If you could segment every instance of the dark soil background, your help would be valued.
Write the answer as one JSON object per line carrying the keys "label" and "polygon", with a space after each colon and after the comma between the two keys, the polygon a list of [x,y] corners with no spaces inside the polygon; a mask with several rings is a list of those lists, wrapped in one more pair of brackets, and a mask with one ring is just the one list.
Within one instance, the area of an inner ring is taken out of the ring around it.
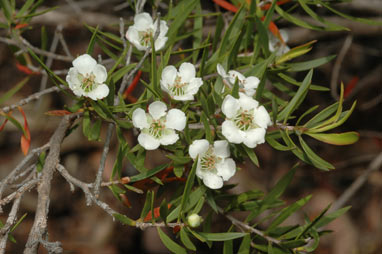
{"label": "dark soil background", "polygon": [[[334,132],[355,131],[360,132],[360,140],[352,146],[333,146],[309,140],[309,145],[322,157],[335,165],[335,171],[323,172],[309,165],[302,164],[284,198],[289,203],[312,193],[314,198],[301,211],[288,219],[287,223],[302,223],[305,213],[312,218],[316,216],[330,203],[335,202],[346,189],[361,175],[365,172],[373,159],[382,152],[382,27],[363,24],[333,16],[320,8],[318,13],[332,21],[350,28],[348,32],[319,32],[298,28],[284,21],[276,23],[282,28],[289,29],[289,47],[297,46],[314,39],[318,40],[310,53],[296,60],[301,61],[340,53],[348,36],[352,36],[352,41],[342,60],[335,60],[315,70],[312,83],[329,87],[335,68],[339,66],[337,85],[342,81],[345,85],[355,78],[359,79],[343,106],[347,109],[357,99],[357,107],[348,121]],[[85,254],[150,253],[169,253],[161,243],[154,227],[143,231],[114,222],[104,211],[95,206],[86,206],[83,192],[77,189],[72,193],[67,183],[57,173],[53,181],[49,217],[49,241],[62,241],[65,253]],[[345,205],[351,205],[353,209],[326,227],[334,232],[321,238],[321,242],[316,254],[380,254],[382,246],[382,173],[380,169],[371,173],[363,185]],[[73,56],[85,53],[91,34],[82,24],[99,25],[102,30],[118,34],[119,16],[131,22],[133,15],[130,8],[124,6],[125,1],[110,0],[80,1],[47,1],[44,7],[60,5],[58,9],[32,20],[31,29],[25,32],[24,37],[37,47],[40,45],[40,27],[45,26],[50,36],[49,46],[57,25],[63,25],[63,35]],[[268,144],[257,146],[256,151],[262,168],[256,168],[249,162],[239,165],[242,169],[229,182],[239,184],[232,192],[240,192],[255,188],[266,191],[299,160],[292,153],[275,151]],[[71,173],[83,181],[93,182],[98,168],[103,142],[87,142],[79,128],[63,142],[61,161]],[[65,104],[70,105],[71,99],[63,94],[51,94],[23,107],[27,115],[32,138],[32,148],[38,147],[47,142],[60,121],[60,116],[45,116],[44,112],[55,109],[62,109]],[[23,157],[20,147],[20,132],[10,123],[0,134],[0,179],[9,173]],[[8,243],[8,253],[22,253],[34,216],[37,195],[34,189],[24,196],[19,216],[27,212],[27,217],[13,233],[18,243]],[[7,91],[26,76],[16,66],[17,62],[8,45],[0,42],[0,95]],[[339,10],[355,16],[382,19],[382,2],[375,0],[360,0],[336,6]],[[101,198],[115,209],[133,218],[138,218],[145,196],[130,192],[126,193],[133,207],[128,208],[116,200],[108,189],[103,188]],[[306,98],[300,112],[318,104],[321,110],[336,101],[330,92],[312,92]],[[42,75],[34,75],[26,85],[6,103],[11,105],[40,89]],[[117,141],[113,138],[104,176],[105,181],[109,179],[117,151]],[[164,155],[158,150],[147,154],[147,166],[152,167],[164,161]],[[225,230],[229,224],[222,218],[217,217],[213,223],[213,228]],[[199,244],[200,253],[219,253],[222,246],[216,245],[210,251],[206,245]],[[53,61],[52,70],[70,68],[70,63]],[[220,10],[210,1],[203,1],[203,7],[210,11]],[[205,22],[206,33],[214,30],[214,18]],[[7,205],[0,219],[4,222],[11,206]],[[297,74],[296,79],[301,80],[306,72]],[[232,14],[222,10],[227,20]],[[59,47],[56,52],[65,54],[63,48]],[[132,134],[127,132],[132,142],[136,142]],[[14,112],[14,116],[21,120],[19,112]],[[0,30],[0,36],[6,36],[5,31]],[[334,92],[339,93],[339,87],[335,86]],[[105,128],[100,137],[105,138]],[[48,87],[54,85],[48,80]],[[304,16],[303,11],[297,15]],[[95,54],[101,52],[96,48]]]}

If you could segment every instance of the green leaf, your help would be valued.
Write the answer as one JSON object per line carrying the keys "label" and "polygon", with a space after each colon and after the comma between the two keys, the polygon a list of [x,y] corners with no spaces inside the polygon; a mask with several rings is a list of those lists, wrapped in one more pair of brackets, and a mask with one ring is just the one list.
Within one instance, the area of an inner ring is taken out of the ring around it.
{"label": "green leaf", "polygon": [[92,55],[94,48],[95,43],[97,38],[98,28],[98,26],[95,28],[89,43],[88,46],[86,53],[90,55]]}
{"label": "green leaf", "polygon": [[28,136],[25,129],[24,128],[16,119],[9,114],[4,113],[1,111],[0,110],[0,115],[4,116],[6,118],[16,127],[22,132],[25,137],[27,137]]}
{"label": "green leaf", "polygon": [[185,249],[175,242],[170,238],[158,227],[157,226],[157,230],[160,238],[163,243],[171,252],[179,254],[187,254],[187,253],[186,249]]}
{"label": "green leaf", "polygon": [[246,153],[253,163],[258,167],[259,167],[259,162],[257,157],[254,151],[254,149],[248,148],[248,147],[244,145],[243,147]]}
{"label": "green leaf", "polygon": [[196,247],[195,246],[192,242],[188,235],[188,234],[184,228],[185,227],[181,227],[180,232],[180,238],[185,247],[191,250],[196,251]]}
{"label": "green leaf", "polygon": [[0,3],[3,10],[3,12],[9,24],[10,23],[12,22],[13,10],[8,0],[1,0]]}
{"label": "green leaf", "polygon": [[335,211],[321,218],[316,224],[316,228],[320,228],[328,224],[332,221],[339,217],[346,212],[351,208],[351,206],[347,206],[347,207],[342,208]]}
{"label": "green leaf", "polygon": [[249,254],[250,252],[251,235],[249,234],[245,236],[244,237],[237,253],[240,254]]}
{"label": "green leaf", "polygon": [[10,98],[16,93],[28,82],[30,78],[29,77],[25,77],[24,79],[17,83],[14,87],[9,90],[4,94],[0,97],[0,104],[4,103],[4,102]]}
{"label": "green leaf", "polygon": [[122,223],[126,225],[133,226],[137,225],[135,224],[137,223],[133,220],[124,215],[118,213],[114,213],[113,216]]}
{"label": "green leaf", "polygon": [[[147,215],[151,209],[151,202],[153,194],[153,191],[147,191],[145,203],[143,207],[141,212],[140,219],[143,220]],[[154,217],[154,213],[152,213],[152,217]]]}
{"label": "green leaf", "polygon": [[291,49],[286,53],[279,57],[276,61],[276,65],[278,65],[282,63],[290,60],[305,54],[311,50],[312,49],[311,45],[317,41],[312,41],[305,44],[295,47]]}
{"label": "green leaf", "polygon": [[333,165],[326,161],[321,158],[315,153],[311,149],[305,142],[302,138],[303,137],[299,136],[299,140],[303,150],[304,150],[305,154],[312,165],[320,169],[324,170],[328,170],[336,168]]}
{"label": "green leaf", "polygon": [[312,196],[310,195],[308,196],[303,198],[297,201],[293,204],[288,207],[284,208],[280,213],[272,222],[268,228],[267,227],[266,234],[267,234],[272,231],[279,225],[284,221],[291,215],[294,213],[303,206],[310,200]]}
{"label": "green leaf", "polygon": [[198,232],[202,237],[209,241],[224,241],[231,240],[244,237],[250,233],[231,232],[221,233],[214,233]]}
{"label": "green leaf", "polygon": [[183,24],[186,20],[189,15],[195,8],[198,1],[194,0],[183,0],[177,4],[175,8],[172,8],[172,9],[167,18],[168,20],[172,20],[171,25],[167,34],[168,40],[168,44],[170,45],[174,43],[177,35],[178,31]]}
{"label": "green leaf", "polygon": [[201,115],[201,119],[204,126],[205,134],[206,139],[211,143],[213,142],[213,138],[212,136],[209,122],[204,112],[202,110]]}
{"label": "green leaf", "polygon": [[286,20],[290,22],[295,24],[295,25],[309,29],[321,31],[325,30],[325,28],[326,27],[313,25],[298,18],[286,12],[281,8],[278,6],[275,7],[275,8],[278,14]]}
{"label": "green leaf", "polygon": [[313,69],[317,67],[325,64],[329,62],[337,56],[335,55],[329,55],[331,56],[327,56],[308,61],[295,63],[290,64],[286,65],[289,67],[288,70],[288,71],[293,72],[298,72]]}
{"label": "green leaf", "polygon": [[168,167],[168,164],[165,164],[158,166],[153,169],[150,170],[130,177],[130,183],[136,182],[147,178],[151,177],[156,174]]}
{"label": "green leaf", "polygon": [[233,254],[233,240],[226,240],[228,241],[224,241],[223,250],[223,254]]}
{"label": "green leaf", "polygon": [[310,128],[314,127],[322,122],[328,118],[332,114],[336,111],[339,105],[339,103],[337,102],[329,106],[322,110],[307,122],[303,125],[306,127],[310,129]]}
{"label": "green leaf", "polygon": [[[198,162],[198,157],[197,157],[194,162],[190,172],[187,178],[186,185],[185,183],[184,191],[182,196],[181,203],[180,207],[181,211],[184,211],[186,203],[187,202],[190,195],[191,190],[194,184],[195,179],[195,175]],[[178,218],[179,219],[181,215],[181,213],[180,212]]]}
{"label": "green leaf", "polygon": [[349,145],[354,143],[358,141],[359,137],[359,133],[352,131],[353,132],[337,133],[311,133],[307,132],[303,133],[306,134],[318,140],[329,144],[338,145]]}
{"label": "green leaf", "polygon": [[18,12],[16,16],[16,18],[18,18],[23,15],[25,11],[27,11],[29,7],[33,4],[34,0],[29,0],[25,1],[25,2]]}
{"label": "green leaf", "polygon": [[304,79],[301,85],[294,96],[287,105],[278,115],[278,119],[280,120],[284,120],[285,124],[288,119],[288,118],[300,104],[302,102],[306,95],[310,85],[313,73],[313,69],[312,71],[311,69]]}
{"label": "green leaf", "polygon": [[326,25],[325,30],[328,31],[338,31],[345,30],[349,31],[350,29],[347,28],[340,25],[335,24],[331,22],[327,21],[317,14],[305,3],[307,1],[305,0],[298,0],[298,1],[300,5],[308,15],[312,16],[311,17],[319,22],[324,23],[322,24]]}

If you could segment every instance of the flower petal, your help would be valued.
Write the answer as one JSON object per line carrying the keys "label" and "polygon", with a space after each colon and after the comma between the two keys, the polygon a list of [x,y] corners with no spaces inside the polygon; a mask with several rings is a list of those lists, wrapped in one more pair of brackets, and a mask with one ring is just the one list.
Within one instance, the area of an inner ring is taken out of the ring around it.
{"label": "flower petal", "polygon": [[159,140],[156,139],[152,136],[144,133],[140,133],[139,137],[138,135],[138,140],[139,144],[147,150],[153,150],[157,149],[160,145],[160,144]]}
{"label": "flower petal", "polygon": [[68,72],[67,77],[66,75],[66,80],[69,85],[69,86],[72,90],[79,87],[81,84],[78,78],[79,73],[78,72],[76,68],[72,67],[71,67]]}
{"label": "flower petal", "polygon": [[184,112],[178,109],[170,109],[166,117],[166,128],[169,128],[181,131],[185,128],[187,118],[186,117]]}
{"label": "flower petal", "polygon": [[135,109],[132,115],[132,119],[134,127],[141,129],[145,128],[149,128],[149,123],[148,125],[146,114],[144,110],[140,108],[136,108],[138,109]]}
{"label": "flower petal", "polygon": [[170,145],[176,143],[176,142],[179,138],[179,136],[174,130],[170,129],[166,129],[165,132],[159,140],[160,144],[165,145]]}
{"label": "flower petal", "polygon": [[88,93],[87,92],[86,96],[91,98],[92,100],[96,100],[105,98],[109,93],[109,89],[107,85],[105,84],[100,84],[94,89]]}
{"label": "flower petal", "polygon": [[155,42],[155,50],[158,51],[162,49],[162,47],[163,49],[168,39],[168,37],[158,37]]}
{"label": "flower petal", "polygon": [[93,72],[94,76],[95,74],[95,81],[98,83],[104,83],[106,81],[107,77],[107,71],[105,67],[102,65],[98,64],[94,67]]}
{"label": "flower petal", "polygon": [[198,91],[200,87],[203,83],[203,80],[200,78],[192,78],[189,82],[188,86],[187,87],[186,93],[191,95],[195,95]]}
{"label": "flower petal", "polygon": [[239,103],[241,108],[245,110],[247,110],[256,109],[259,103],[251,97],[243,93],[239,93]]}
{"label": "flower petal", "polygon": [[166,38],[166,42],[167,41],[167,37],[163,37],[167,34],[169,27],[168,29],[167,22],[163,20],[161,20],[160,23],[160,32],[159,37],[161,37]]}
{"label": "flower petal", "polygon": [[190,94],[184,94],[186,95],[175,96],[177,95],[173,96],[174,101],[175,100],[182,101],[190,101],[194,100],[194,96]]}
{"label": "flower petal", "polygon": [[136,14],[134,18],[134,27],[140,31],[144,31],[148,29],[149,27],[153,25],[153,20],[150,14],[146,12],[141,12],[143,13]]}
{"label": "flower petal", "polygon": [[235,124],[230,120],[225,120],[222,124],[222,133],[229,142],[232,143],[238,144],[243,142],[244,137],[245,133],[237,128]]}
{"label": "flower petal", "polygon": [[268,126],[272,124],[272,122],[270,118],[269,114],[266,110],[264,106],[260,106],[254,113],[254,120],[257,125],[263,128],[267,128]]}
{"label": "flower petal", "polygon": [[260,81],[257,77],[253,76],[250,76],[246,78],[244,84],[243,84],[245,89],[256,89],[258,86],[260,82]]}
{"label": "flower petal", "polygon": [[189,154],[191,158],[195,159],[198,155],[202,156],[208,150],[210,145],[208,141],[206,139],[202,139],[200,140],[194,140],[192,144],[189,147]]}
{"label": "flower petal", "polygon": [[168,87],[173,85],[175,81],[175,79],[177,75],[177,71],[175,67],[171,65],[169,65],[164,68],[162,72],[161,83],[162,84],[168,88]]}
{"label": "flower petal", "polygon": [[188,84],[193,77],[194,79],[196,74],[195,67],[193,64],[186,62],[184,64],[183,62],[179,68],[179,74],[181,78],[181,82],[187,82]]}
{"label": "flower petal", "polygon": [[219,176],[210,172],[206,172],[203,178],[203,183],[208,187],[211,189],[220,189],[223,185],[223,179]]}
{"label": "flower petal", "polygon": [[222,177],[223,180],[226,181],[230,179],[236,172],[236,165],[234,160],[230,158],[226,159],[222,162],[216,165],[217,171],[217,175]]}
{"label": "flower petal", "polygon": [[221,64],[217,64],[217,71],[219,75],[223,78],[226,78],[227,76],[227,74],[224,68]]}
{"label": "flower petal", "polygon": [[245,132],[244,144],[248,147],[250,148],[254,148],[259,144],[261,144],[265,142],[265,138],[264,138],[266,133],[265,129],[261,128],[255,128],[257,129],[252,129]]}
{"label": "flower petal", "polygon": [[82,74],[83,75],[90,74],[93,70],[94,68],[97,64],[96,60],[92,58],[89,54],[83,54],[75,59],[72,63],[74,68],[76,68],[78,72]]}
{"label": "flower petal", "polygon": [[236,82],[236,78],[238,78],[239,82],[241,83],[245,80],[245,76],[239,72],[234,70],[230,70],[228,73],[229,78],[231,83],[234,84]]}
{"label": "flower petal", "polygon": [[167,108],[166,104],[160,101],[155,101],[150,104],[148,108],[150,115],[154,118],[152,119],[157,120],[161,118],[161,117],[166,115],[166,112]]}
{"label": "flower petal", "polygon": [[219,140],[214,142],[214,151],[215,155],[222,158],[226,158],[230,156],[230,152],[228,144],[229,143],[225,140]]}
{"label": "flower petal", "polygon": [[222,111],[225,115],[227,118],[231,118],[235,116],[240,107],[239,101],[230,95],[227,95],[224,99],[223,103],[222,104]]}
{"label": "flower petal", "polygon": [[135,27],[131,26],[130,26],[127,31],[126,33],[126,37],[129,41],[131,43],[135,46],[138,50],[143,51],[147,49],[148,48],[142,45],[141,45],[140,41],[140,37],[138,31]]}

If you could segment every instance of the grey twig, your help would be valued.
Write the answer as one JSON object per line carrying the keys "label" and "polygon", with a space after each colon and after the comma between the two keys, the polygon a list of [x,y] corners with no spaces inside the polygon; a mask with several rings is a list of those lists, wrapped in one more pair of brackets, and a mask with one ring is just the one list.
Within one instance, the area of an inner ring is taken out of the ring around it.
{"label": "grey twig", "polygon": [[39,99],[42,96],[49,93],[61,91],[59,90],[68,88],[64,85],[60,85],[62,86],[54,87],[53,87],[40,91],[29,96],[28,97],[21,100],[17,103],[10,106],[3,107],[1,110],[2,112],[6,113],[20,106],[27,104],[32,101],[35,100]]}
{"label": "grey twig", "polygon": [[37,253],[38,247],[41,239],[43,239],[47,232],[47,217],[49,210],[51,183],[53,176],[54,171],[59,162],[61,144],[65,136],[66,132],[71,125],[73,120],[73,116],[67,115],[61,121],[58,127],[52,136],[49,142],[50,146],[50,149],[43,168],[40,183],[37,189],[38,193],[38,198],[37,205],[34,222],[30,232],[28,238],[25,249],[24,250],[24,254],[33,254]]}
{"label": "grey twig", "polygon": [[154,223],[140,222],[137,221],[135,225],[136,227],[141,229],[142,230],[152,227],[168,227],[173,228],[179,226],[179,227],[183,227],[186,225],[183,223],[167,223],[167,224],[163,222],[158,223]]}
{"label": "grey twig", "polygon": [[8,236],[11,230],[12,225],[16,222],[17,217],[17,213],[19,209],[19,208],[22,195],[21,193],[16,199],[13,204],[7,220],[4,226],[1,228],[0,233],[0,254],[1,254],[5,253],[5,249],[8,238]]}
{"label": "grey twig", "polygon": [[0,200],[0,206],[4,205],[8,203],[18,196],[25,192],[30,190],[35,187],[40,180],[41,179],[37,178],[32,180],[31,180],[23,185],[16,191],[10,194],[6,197],[4,199]]}
{"label": "grey twig", "polygon": [[382,162],[382,152],[381,152],[372,160],[368,167],[366,171],[355,180],[344,192],[333,204],[330,209],[330,211],[335,211],[343,207],[347,202],[359,189],[367,181],[368,177],[372,172],[377,170],[381,168]]}
{"label": "grey twig", "polygon": [[[34,158],[36,157],[42,152],[48,149],[50,144],[46,144],[41,147],[31,150],[29,154],[17,165],[15,169],[12,170],[10,174],[1,181],[0,186],[0,200],[1,198],[3,193],[7,185],[13,183],[18,177],[19,173],[23,171],[25,166]],[[0,202],[0,208],[2,204],[2,199]]]}
{"label": "grey twig", "polygon": [[343,60],[352,43],[353,36],[350,33],[346,38],[344,43],[334,65],[331,77],[331,84],[330,82],[331,88],[331,94],[334,99],[338,99],[339,98],[337,89],[338,85],[337,83],[338,81],[339,74]]}
{"label": "grey twig", "polygon": [[109,151],[109,147],[111,139],[113,133],[114,125],[113,123],[109,123],[108,126],[105,143],[104,146],[101,159],[100,161],[100,165],[98,170],[94,186],[94,194],[97,199],[99,196],[99,189],[102,181],[102,177],[105,166],[106,160],[107,155]]}

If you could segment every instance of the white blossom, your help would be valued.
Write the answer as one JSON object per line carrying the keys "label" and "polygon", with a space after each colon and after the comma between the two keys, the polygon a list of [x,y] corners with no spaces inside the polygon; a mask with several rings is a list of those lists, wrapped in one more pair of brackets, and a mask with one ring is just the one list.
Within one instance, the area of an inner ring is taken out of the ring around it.
{"label": "white blossom", "polygon": [[194,99],[194,95],[198,92],[199,88],[203,83],[202,79],[195,77],[196,73],[194,65],[186,62],[181,64],[178,72],[175,67],[171,65],[164,68],[162,72],[162,77],[160,82],[162,90],[168,93],[173,99],[183,101],[188,101]]}
{"label": "white blossom", "polygon": [[227,181],[235,174],[236,170],[236,165],[233,159],[229,158],[230,154],[228,143],[226,140],[215,141],[212,146],[205,138],[200,140],[194,140],[192,144],[190,145],[189,150],[190,157],[194,159],[198,158],[197,166],[196,171],[196,175],[203,180],[203,183],[208,187],[212,189],[220,189],[223,185],[223,181]]}
{"label": "white blossom", "polygon": [[183,111],[176,109],[170,109],[167,113],[167,107],[164,103],[159,101],[155,101],[149,105],[147,114],[142,108],[137,108],[133,113],[132,117],[133,125],[141,130],[141,132],[138,137],[139,144],[147,150],[153,150],[157,149],[161,145],[170,145],[175,143],[179,139],[179,135],[174,130],[181,131],[185,128],[186,122],[186,117]]}
{"label": "white blossom", "polygon": [[226,96],[222,104],[222,112],[225,114],[226,118],[222,125],[222,133],[229,142],[237,144],[244,143],[247,147],[252,148],[256,147],[257,145],[265,142],[266,129],[271,123],[270,117],[264,106],[260,106],[257,101],[243,93],[239,93],[239,100],[229,95]]}
{"label": "white blossom", "polygon": [[291,49],[287,46],[286,42],[288,41],[288,36],[289,38],[287,31],[283,29],[279,29],[280,35],[284,42],[283,42],[271,32],[268,32],[269,42],[269,50],[272,52],[276,52],[276,56],[280,56],[288,52]]}
{"label": "white blossom", "polygon": [[187,217],[187,222],[189,226],[193,228],[198,227],[199,227],[203,219],[202,218],[202,217],[195,213],[192,214]]}
{"label": "white blossom", "polygon": [[73,67],[70,68],[66,77],[66,80],[70,88],[77,97],[83,96],[91,98],[92,100],[96,100],[101,99],[105,97],[109,94],[109,90],[108,86],[104,83],[107,78],[107,73],[106,69],[103,65],[97,64],[96,60],[87,54],[83,54],[75,59],[72,63]]}
{"label": "white blossom", "polygon": [[221,64],[217,64],[217,71],[220,76],[227,82],[228,82],[231,87],[235,84],[237,78],[238,79],[239,89],[239,90],[243,92],[249,96],[253,96],[255,93],[260,81],[257,77],[253,76],[245,77],[244,75],[237,71],[233,70],[231,70],[227,73]]}
{"label": "white blossom", "polygon": [[[151,47],[151,40],[154,36],[157,30],[158,26],[158,19],[154,23],[151,16],[148,13],[144,12],[135,15],[134,20],[134,24],[128,28],[126,34],[126,38],[139,50],[144,51]],[[161,20],[159,26],[160,31],[155,43],[155,50],[159,50],[163,48],[168,39],[165,35],[167,35],[168,27],[165,21]]]}

